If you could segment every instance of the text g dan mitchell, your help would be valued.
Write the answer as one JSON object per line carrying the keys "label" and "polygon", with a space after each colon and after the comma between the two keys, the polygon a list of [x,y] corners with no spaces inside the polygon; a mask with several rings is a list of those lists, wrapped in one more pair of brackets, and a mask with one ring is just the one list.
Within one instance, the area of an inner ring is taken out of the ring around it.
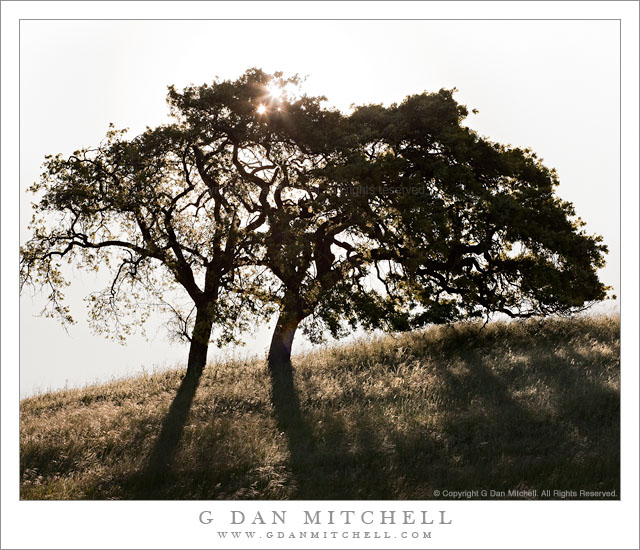
{"label": "text g dan mitchell", "polygon": [[[452,521],[444,510],[433,511],[421,510],[380,510],[376,511],[370,510],[361,511],[349,510],[302,510],[295,512],[297,522],[301,521],[306,525],[367,525],[450,525]],[[238,510],[230,510],[223,518],[215,517],[211,510],[204,510],[199,515],[199,522],[207,525],[214,524],[217,519],[222,519],[224,524],[231,525],[286,525],[290,512],[283,510],[258,511],[249,513]]]}

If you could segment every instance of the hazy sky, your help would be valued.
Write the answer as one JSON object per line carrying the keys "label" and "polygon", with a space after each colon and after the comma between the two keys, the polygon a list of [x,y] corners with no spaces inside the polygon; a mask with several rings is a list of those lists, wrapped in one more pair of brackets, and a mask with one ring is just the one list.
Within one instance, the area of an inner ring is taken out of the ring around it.
{"label": "hazy sky", "polygon": [[[345,110],[352,104],[400,102],[408,94],[458,87],[457,100],[480,113],[469,117],[466,124],[497,142],[533,148],[548,166],[557,168],[560,179],[559,195],[573,203],[591,233],[601,234],[609,247],[608,266],[600,272],[602,280],[619,291],[619,23],[613,21],[21,21],[21,140],[20,144],[21,190],[37,179],[45,154],[68,153],[82,146],[96,145],[104,136],[109,123],[130,128],[130,136],[167,120],[166,86],[208,83],[216,76],[235,79],[249,67],[309,75],[304,89],[309,93],[326,95],[330,103]],[[21,394],[96,381],[185,362],[187,346],[167,344],[163,330],[149,329],[151,341],[131,337],[126,348],[94,335],[87,328],[83,297],[100,286],[92,277],[75,278],[67,296],[78,323],[66,333],[54,320],[35,317],[43,305],[42,299],[27,292],[21,299]],[[259,331],[238,354],[264,354],[270,337],[267,328]],[[21,193],[21,241],[25,240],[31,197]],[[295,345],[304,344],[299,334]],[[212,346],[209,357],[218,354]]]}

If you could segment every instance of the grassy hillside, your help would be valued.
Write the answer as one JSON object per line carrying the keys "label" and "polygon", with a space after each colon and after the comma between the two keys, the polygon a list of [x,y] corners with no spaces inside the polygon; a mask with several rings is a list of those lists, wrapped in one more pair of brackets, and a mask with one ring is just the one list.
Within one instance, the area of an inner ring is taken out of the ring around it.
{"label": "grassy hillside", "polygon": [[619,317],[588,317],[487,325],[461,324],[393,337],[370,339],[293,358],[301,415],[290,428],[276,422],[270,402],[270,384],[264,361],[209,364],[195,395],[170,467],[160,475],[148,467],[160,433],[166,433],[172,403],[184,372],[174,371],[80,389],[53,392],[21,401],[21,498],[26,499],[125,499],[148,498],[185,499],[431,499],[434,491],[538,489],[619,491]]}

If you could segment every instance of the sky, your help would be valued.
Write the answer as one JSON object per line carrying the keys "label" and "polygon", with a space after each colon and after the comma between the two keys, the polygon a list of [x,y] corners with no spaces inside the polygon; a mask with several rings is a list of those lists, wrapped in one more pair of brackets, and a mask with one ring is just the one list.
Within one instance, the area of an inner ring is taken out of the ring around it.
{"label": "sky", "polygon": [[[210,83],[214,77],[234,79],[251,67],[306,76],[305,92],[327,96],[329,103],[345,111],[351,104],[400,102],[408,94],[457,87],[456,100],[480,112],[470,115],[465,124],[496,142],[531,148],[560,176],[559,196],[574,203],[589,232],[602,235],[609,248],[608,263],[599,276],[619,294],[620,262],[619,23],[613,21],[170,21],[27,21],[20,22],[20,240],[26,241],[31,198],[25,191],[39,176],[44,157],[99,143],[110,124],[129,129],[132,136],[167,120],[166,86]],[[55,320],[36,316],[45,304],[41,296],[25,292],[20,300],[20,384],[22,397],[38,391],[85,384],[185,364],[187,346],[168,343],[159,318],[148,326],[149,340],[132,336],[125,347],[90,333],[82,297],[101,287],[99,277],[76,275],[66,295],[77,323],[66,332]],[[210,357],[265,355],[270,337],[269,328],[261,327],[240,350],[210,348]],[[293,352],[307,345],[299,334]]]}

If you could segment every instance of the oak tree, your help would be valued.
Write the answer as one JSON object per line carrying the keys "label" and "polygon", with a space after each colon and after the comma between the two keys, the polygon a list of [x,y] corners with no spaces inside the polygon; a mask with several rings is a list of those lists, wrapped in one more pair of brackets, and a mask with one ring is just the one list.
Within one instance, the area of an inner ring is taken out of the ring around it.
{"label": "oak tree", "polygon": [[[600,237],[587,235],[571,204],[556,197],[557,173],[545,167],[532,151],[493,143],[462,124],[469,111],[453,99],[453,90],[415,95],[387,108],[376,104],[357,108],[348,116],[323,106],[321,98],[287,96],[280,81],[274,94],[271,77],[255,71],[250,82],[231,104],[217,87],[192,87],[171,97],[187,124],[216,127],[226,116],[238,121],[247,104],[253,105],[257,93],[260,125],[228,124],[222,129],[242,151],[252,150],[250,156],[233,158],[239,178],[259,197],[247,209],[264,218],[263,241],[255,260],[275,277],[276,284],[265,291],[264,297],[279,310],[269,354],[271,370],[290,368],[291,344],[300,323],[312,338],[330,332],[337,335],[355,324],[397,330],[487,315],[496,312],[515,317],[576,312],[605,297],[607,288],[599,282],[595,271],[604,265],[605,248]],[[261,90],[272,88],[265,99]]]}
{"label": "oak tree", "polygon": [[454,100],[452,91],[415,95],[389,107],[370,105],[355,108],[350,115],[326,107],[323,98],[296,93],[300,80],[252,69],[236,80],[170,90],[168,98],[176,123],[159,127],[129,141],[113,130],[98,148],[80,150],[69,158],[49,157],[42,180],[32,190],[43,193],[37,210],[59,216],[53,225],[47,216],[35,220],[34,237],[22,250],[22,279],[49,286],[52,311],[64,317],[69,314],[60,300],[62,280],[59,262],[66,259],[90,267],[105,265],[110,257],[114,275],[106,292],[94,296],[94,313],[99,320],[117,315],[119,301],[135,295],[124,289],[124,282],[166,301],[168,283],[184,289],[193,304],[195,320],[171,305],[191,341],[189,370],[202,371],[213,325],[220,327],[223,340],[233,339],[249,316],[278,314],[268,357],[272,374],[291,372],[291,346],[299,325],[314,339],[328,332],[338,335],[355,325],[397,330],[500,312],[515,317],[575,312],[606,296],[607,288],[596,278],[607,251],[600,238],[586,234],[571,205],[554,195],[558,175],[540,162],[532,151],[502,146],[477,135],[462,123],[469,112]]}
{"label": "oak tree", "polygon": [[[40,195],[32,223],[33,237],[21,248],[21,285],[30,284],[47,289],[49,299],[44,313],[60,318],[63,323],[73,322],[62,291],[69,283],[64,276],[63,262],[89,270],[108,269],[112,275],[106,289],[91,294],[89,301],[94,326],[100,331],[112,326],[120,339],[145,318],[155,306],[171,312],[176,334],[190,340],[188,373],[198,376],[204,367],[213,325],[219,328],[218,343],[233,342],[251,315],[259,315],[254,302],[249,300],[250,286],[260,281],[253,271],[252,251],[254,230],[260,223],[240,217],[235,194],[227,194],[227,187],[234,183],[220,175],[225,173],[225,158],[219,154],[226,146],[222,143],[203,143],[189,128],[174,124],[151,129],[131,140],[125,139],[124,132],[111,129],[103,143],[93,148],[83,148],[66,158],[60,155],[47,157],[41,180],[32,186],[31,191]],[[185,309],[185,295],[190,305]]]}

